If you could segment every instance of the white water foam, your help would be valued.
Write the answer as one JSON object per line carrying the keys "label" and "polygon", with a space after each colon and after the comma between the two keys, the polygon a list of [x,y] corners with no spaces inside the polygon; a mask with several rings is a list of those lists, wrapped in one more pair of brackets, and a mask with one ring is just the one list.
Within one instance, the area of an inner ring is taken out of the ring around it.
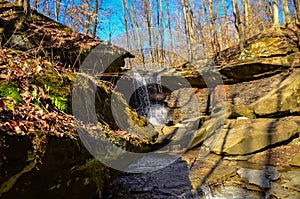
{"label": "white water foam", "polygon": [[[149,92],[147,88],[147,84],[150,79],[146,78],[138,73],[137,71],[133,71],[133,76],[135,80],[135,85],[134,85],[137,90],[137,95],[135,100],[138,102],[141,107],[137,112],[138,114],[147,118],[152,125],[157,126],[161,126],[165,125],[166,121],[167,121],[168,113],[167,109],[162,105],[158,103],[151,103],[150,100],[149,96]],[[154,83],[158,84],[158,89],[154,91],[158,93],[162,92],[160,84],[161,82],[161,77],[158,75],[154,77],[151,77],[151,82]]]}

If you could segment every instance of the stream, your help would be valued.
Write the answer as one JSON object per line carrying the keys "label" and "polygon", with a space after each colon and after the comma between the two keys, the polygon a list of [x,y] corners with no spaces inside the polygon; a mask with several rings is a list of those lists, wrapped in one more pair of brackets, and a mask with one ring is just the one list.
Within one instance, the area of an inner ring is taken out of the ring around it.
{"label": "stream", "polygon": [[[189,164],[180,158],[178,160],[166,167],[156,171],[144,173],[138,173],[134,174],[130,173],[123,173],[111,183],[104,194],[104,199],[179,199],[243,199],[268,198],[268,197],[237,186],[227,186],[219,185],[215,187],[211,187],[205,184],[194,190],[189,177]],[[194,170],[200,168],[192,168]]]}
{"label": "stream", "polygon": [[[202,174],[198,176],[194,171],[201,170],[201,166],[196,163],[192,169],[194,174],[191,174],[191,169],[192,165],[181,157],[175,158],[166,154],[161,154],[163,158],[155,158],[150,155],[146,155],[133,164],[129,165],[127,172],[124,172],[113,181],[105,190],[102,198],[109,199],[175,199],[179,198],[184,199],[226,199],[265,198],[265,196],[261,196],[256,193],[247,190],[237,186],[224,186],[220,184],[214,187],[208,186],[205,182],[193,188],[193,184],[190,179],[191,175],[201,178]],[[151,89],[151,95],[160,95],[162,92],[160,84],[160,77],[156,76],[144,77],[136,71],[131,74],[134,80],[133,85],[135,89],[130,99],[129,104],[140,116],[145,116],[153,126],[164,126],[167,121],[168,115],[168,111],[162,102],[157,100],[157,98],[150,97],[149,89]],[[175,160],[168,162],[168,158]],[[201,181],[204,179],[200,179],[197,181]]]}

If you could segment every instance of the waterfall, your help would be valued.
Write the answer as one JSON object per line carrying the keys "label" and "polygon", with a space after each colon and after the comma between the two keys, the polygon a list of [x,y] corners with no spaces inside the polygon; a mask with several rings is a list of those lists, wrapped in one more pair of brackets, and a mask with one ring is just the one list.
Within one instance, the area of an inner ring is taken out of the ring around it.
{"label": "waterfall", "polygon": [[137,104],[136,111],[139,114],[137,115],[143,116],[147,118],[149,117],[151,109],[150,111],[150,109],[151,103],[150,105],[149,91],[148,93],[146,78],[142,77],[137,71],[134,71],[133,74],[135,91],[134,96],[135,104]]}
{"label": "waterfall", "polygon": [[165,106],[156,99],[155,101],[154,101],[150,99],[150,95],[148,87],[152,85],[151,94],[153,95],[162,94],[161,78],[158,74],[148,77],[142,76],[139,72],[135,71],[133,71],[133,75],[135,91],[133,95],[135,101],[130,104],[133,108],[135,108],[138,115],[143,116],[148,119],[150,123],[151,123],[155,126],[161,126],[165,124],[167,119],[168,111],[167,111]]}

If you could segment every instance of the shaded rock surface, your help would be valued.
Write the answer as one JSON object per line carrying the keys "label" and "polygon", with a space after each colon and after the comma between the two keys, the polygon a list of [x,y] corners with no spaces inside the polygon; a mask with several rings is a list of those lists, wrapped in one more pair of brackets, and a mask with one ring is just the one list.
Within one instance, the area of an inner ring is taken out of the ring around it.
{"label": "shaded rock surface", "polygon": [[[86,161],[92,159],[91,155],[88,153],[79,141],[71,140],[68,138],[57,139],[56,137],[49,137],[48,143],[44,143],[47,148],[44,155],[40,154],[42,163],[35,161],[35,155],[32,146],[30,137],[26,136],[20,136],[17,138],[1,132],[1,140],[5,143],[7,147],[1,146],[0,182],[1,186],[0,193],[1,198],[61,198],[67,198],[71,195],[76,198],[94,198],[99,195],[94,191],[102,187],[109,178],[109,174],[108,169],[98,162],[94,162],[93,166],[88,166]],[[101,175],[96,181],[94,176]],[[86,165],[85,169],[77,169]],[[77,146],[73,144],[77,141]]]}
{"label": "shaded rock surface", "polygon": [[267,169],[257,170],[253,169],[241,168],[237,170],[237,173],[242,179],[247,181],[248,183],[256,185],[264,189],[270,188],[270,181],[273,180],[273,181],[278,180],[280,175],[279,174],[274,168],[268,167],[265,168]]}

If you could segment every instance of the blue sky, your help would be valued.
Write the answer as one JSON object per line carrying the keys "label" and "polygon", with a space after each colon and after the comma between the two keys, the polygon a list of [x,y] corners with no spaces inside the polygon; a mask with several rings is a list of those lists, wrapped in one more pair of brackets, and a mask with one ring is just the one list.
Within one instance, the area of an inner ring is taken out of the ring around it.
{"label": "blue sky", "polygon": [[[110,37],[114,38],[115,37],[120,34],[124,33],[123,15],[122,10],[122,5],[121,0],[102,0],[103,5],[103,10],[105,11],[104,15],[99,17],[101,21],[97,34],[101,40],[109,40]],[[227,10],[230,15],[231,15],[232,10],[231,5],[231,0],[225,0],[225,2],[227,6]],[[71,0],[61,0],[62,2],[62,7],[67,6],[71,4]],[[58,20],[62,23],[65,23],[65,18],[64,20],[63,15],[60,16],[62,17]],[[174,9],[175,3],[170,3],[169,7],[171,11],[173,6]],[[47,2],[42,0],[40,2],[40,7],[39,12],[43,6],[43,2]],[[75,0],[75,3],[79,3],[81,1],[79,0]],[[54,18],[54,12],[52,12],[52,16],[50,17]],[[194,1],[195,6],[199,1]],[[282,15],[280,12],[281,17],[280,18],[282,23]],[[124,0],[128,3],[131,2],[128,0]],[[152,0],[154,5],[156,0]],[[53,4],[53,1],[47,1],[51,3]],[[221,0],[219,0],[221,9]],[[222,14],[222,9],[221,11],[221,16]]]}
{"label": "blue sky", "polygon": [[[122,11],[122,7],[121,0],[103,0],[103,8],[106,10],[110,10],[113,12],[109,18],[105,17],[102,19],[104,20],[102,24],[100,26],[102,30],[99,31],[101,41],[102,40],[109,40],[110,34],[109,36],[110,31],[112,33],[111,37],[114,37],[124,32],[124,25],[122,22],[123,15]],[[122,17],[121,19],[119,18]]]}

